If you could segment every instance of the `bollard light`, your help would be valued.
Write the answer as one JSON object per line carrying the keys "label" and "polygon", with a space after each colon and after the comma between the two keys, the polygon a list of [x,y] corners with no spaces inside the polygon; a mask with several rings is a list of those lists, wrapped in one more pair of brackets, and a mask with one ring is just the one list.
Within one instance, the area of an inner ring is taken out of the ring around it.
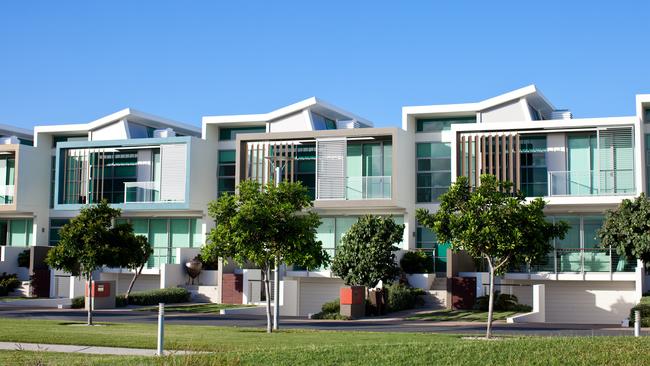
{"label": "bollard light", "polygon": [[159,303],[158,327],[157,348],[157,355],[159,356],[163,356],[163,352],[164,352],[163,348],[164,340],[163,341],[164,335],[164,303]]}
{"label": "bollard light", "polygon": [[635,315],[634,334],[635,337],[640,337],[641,319],[641,314],[640,310],[635,310],[634,315]]}

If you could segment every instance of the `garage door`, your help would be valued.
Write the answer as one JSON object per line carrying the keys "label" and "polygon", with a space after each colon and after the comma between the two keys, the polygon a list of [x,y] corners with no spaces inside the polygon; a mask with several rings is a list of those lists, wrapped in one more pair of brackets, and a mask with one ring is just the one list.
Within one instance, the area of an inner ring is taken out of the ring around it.
{"label": "garage door", "polygon": [[300,305],[299,309],[300,315],[304,316],[310,313],[316,313],[320,311],[323,303],[339,298],[339,293],[340,289],[343,285],[342,281],[338,279],[331,279],[301,279],[299,287],[300,291],[299,297],[300,301]]}
{"label": "garage door", "polygon": [[635,282],[609,282],[559,281],[554,282],[546,282],[546,321],[550,323],[583,323],[606,324],[619,324],[623,319],[628,317],[630,308],[635,304]]}

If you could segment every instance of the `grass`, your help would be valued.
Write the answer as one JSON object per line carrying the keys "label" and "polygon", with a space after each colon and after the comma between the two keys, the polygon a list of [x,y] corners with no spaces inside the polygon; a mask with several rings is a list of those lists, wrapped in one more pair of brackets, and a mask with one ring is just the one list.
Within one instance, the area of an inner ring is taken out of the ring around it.
{"label": "grass", "polygon": [[[572,337],[550,338],[533,337],[507,338],[493,342],[463,339],[459,336],[423,333],[390,333],[296,330],[286,330],[268,335],[261,329],[215,327],[208,326],[168,325],[165,329],[166,348],[211,351],[215,353],[206,355],[178,356],[167,358],[122,357],[18,351],[0,351],[0,364],[93,365],[98,364],[137,365],[146,364],[189,365],[238,364],[270,365],[303,364],[313,365],[328,364],[374,364],[415,365],[431,364],[450,365],[497,364],[506,365],[639,365],[650,346],[650,337]],[[155,348],[156,324],[113,323],[100,327],[71,326],[67,323],[42,320],[0,319],[0,341],[115,346],[143,348]]]}
{"label": "grass", "polygon": [[29,299],[35,299],[33,298],[26,297],[12,296],[7,296],[5,297],[0,297],[0,302],[11,302]]}
{"label": "grass", "polygon": [[[479,310],[453,310],[445,309],[443,310],[438,310],[426,313],[416,314],[408,318],[408,320],[444,321],[455,321],[478,322],[487,322],[488,312]],[[519,313],[515,311],[494,311],[493,316],[493,320],[504,320],[509,317]]]}
{"label": "grass", "polygon": [[[230,304],[216,304],[203,304],[183,305],[165,306],[165,312],[175,312],[198,313],[219,313],[223,309],[239,308],[248,307],[252,307],[252,305]],[[144,307],[135,310],[142,311],[153,311],[157,312],[159,309],[157,305],[152,307]]]}

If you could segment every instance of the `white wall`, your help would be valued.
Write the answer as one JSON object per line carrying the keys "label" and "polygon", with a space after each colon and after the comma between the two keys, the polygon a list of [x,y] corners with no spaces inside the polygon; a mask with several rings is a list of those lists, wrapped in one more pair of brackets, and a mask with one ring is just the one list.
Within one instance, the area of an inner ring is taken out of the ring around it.
{"label": "white wall", "polygon": [[517,101],[506,103],[480,112],[480,121],[483,123],[523,121],[530,120],[530,114],[527,103],[522,99]]}
{"label": "white wall", "polygon": [[340,288],[344,286],[343,281],[337,278],[300,278],[299,281],[298,291],[299,295],[299,315],[304,316],[310,313],[316,313],[321,311],[322,304],[339,298],[340,294]]}
{"label": "white wall", "polygon": [[0,274],[4,272],[11,274],[16,274],[21,281],[25,281],[29,280],[28,268],[18,267],[17,261],[19,254],[30,248],[25,247],[16,247],[0,246]]}
{"label": "white wall", "polygon": [[303,131],[311,131],[312,129],[311,121],[308,114],[309,113],[308,109],[303,111],[299,112],[270,122],[270,132],[280,132]]}
{"label": "white wall", "polygon": [[128,137],[127,127],[125,122],[122,119],[121,121],[105,126],[91,132],[91,140],[95,141],[102,140],[114,140],[127,139]]}
{"label": "white wall", "polygon": [[50,182],[51,158],[49,147],[37,148],[20,145],[18,152],[18,164],[16,185],[18,185],[16,201],[17,205],[17,211],[25,213],[31,213],[34,227],[32,229],[33,236],[32,245],[48,246],[49,220]]}

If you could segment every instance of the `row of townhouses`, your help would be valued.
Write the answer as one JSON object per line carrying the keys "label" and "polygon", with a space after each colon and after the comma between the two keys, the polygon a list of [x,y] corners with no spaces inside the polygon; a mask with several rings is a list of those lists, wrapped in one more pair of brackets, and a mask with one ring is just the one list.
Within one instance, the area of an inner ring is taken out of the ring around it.
{"label": "row of townhouses", "polygon": [[[265,114],[204,116],[201,128],[128,109],[86,123],[36,126],[33,132],[0,125],[0,244],[2,251],[0,270],[27,276],[24,269],[15,268],[16,256],[27,247],[56,246],[59,229],[79,212],[80,207],[105,199],[122,210],[122,219],[131,223],[137,234],[145,235],[155,251],[137,284],[135,290],[189,285],[183,264],[198,253],[214,223],[207,214],[207,203],[225,193],[233,193],[239,181],[250,179],[267,182],[279,166],[283,180],[303,182],[312,196],[315,210],[323,219],[317,236],[330,255],[334,255],[343,235],[361,214],[387,215],[406,225],[400,251],[424,251],[432,256],[436,277],[425,285],[431,296],[444,305],[451,305],[451,277],[475,277],[477,294],[483,293],[487,280],[484,269],[461,253],[452,253],[446,244],[437,242],[434,234],[416,223],[415,209],[436,210],[439,198],[458,176],[467,176],[473,185],[484,172],[512,182],[529,197],[543,197],[548,203],[546,211],[549,220],[563,220],[572,225],[564,240],[554,240],[554,249],[543,263],[511,269],[499,281],[499,291],[516,294],[523,303],[545,307],[545,322],[619,323],[649,287],[642,264],[629,261],[600,246],[596,235],[607,209],[615,208],[623,199],[648,191],[650,152],[650,95],[637,95],[634,116],[575,119],[568,110],[558,110],[532,85],[475,103],[403,107],[401,127],[374,128],[370,121],[313,97]],[[291,267],[283,268],[280,297],[282,315],[304,315],[318,311],[323,303],[337,298],[342,282],[326,268],[314,271]],[[257,269],[240,269],[225,261],[215,270],[204,270],[192,291],[213,301],[256,304],[264,300]],[[48,271],[45,279],[50,297],[70,298],[82,294],[84,284],[65,273]],[[95,274],[97,279],[117,281],[118,294],[125,291],[132,274],[126,269],[107,268]],[[532,294],[534,284],[544,284],[545,292]]]}

